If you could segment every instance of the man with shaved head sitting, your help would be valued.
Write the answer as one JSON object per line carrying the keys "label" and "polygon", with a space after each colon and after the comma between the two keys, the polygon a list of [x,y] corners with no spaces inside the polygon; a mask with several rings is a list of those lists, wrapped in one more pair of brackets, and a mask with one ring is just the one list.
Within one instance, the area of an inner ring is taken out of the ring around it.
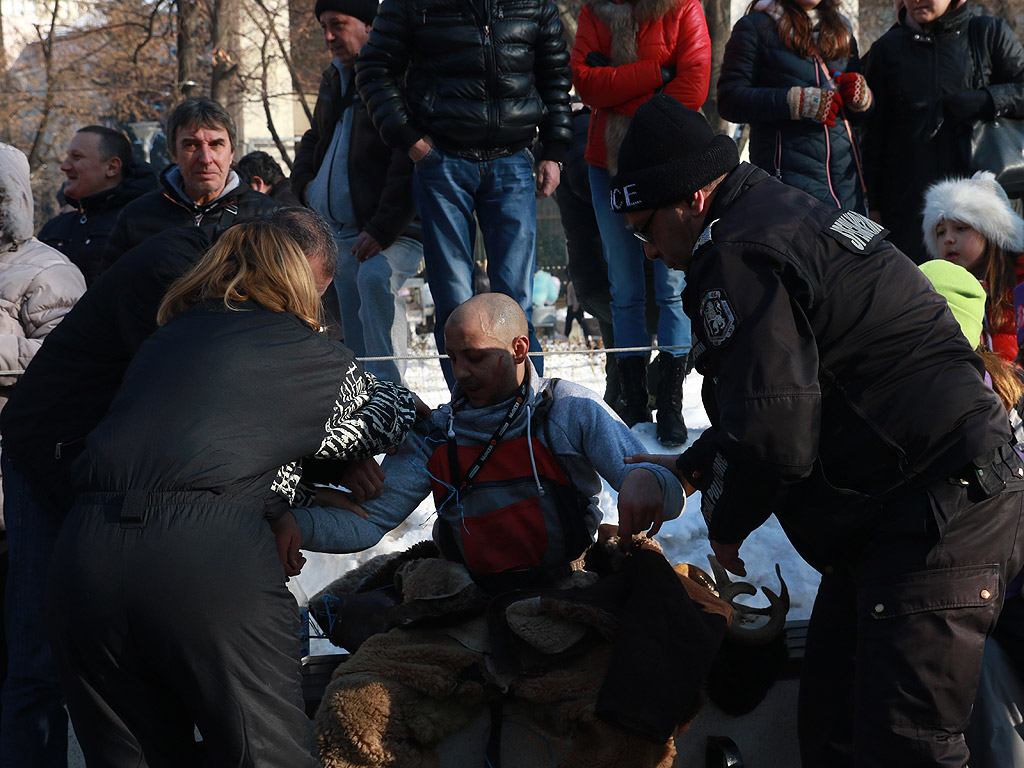
{"label": "man with shaved head sitting", "polygon": [[446,346],[456,382],[451,402],[438,408],[410,434],[399,453],[384,459],[384,493],[359,508],[339,497],[338,503],[355,514],[320,508],[294,510],[304,549],[329,552],[354,552],[372,546],[404,520],[432,491],[438,512],[432,535],[445,558],[464,563],[478,583],[500,590],[505,586],[535,586],[555,583],[591,543],[604,514],[599,505],[602,476],[618,493],[619,534],[626,539],[636,533],[656,534],[663,521],[677,517],[682,507],[680,485],[671,472],[655,464],[626,465],[623,459],[641,450],[640,442],[596,393],[570,381],[541,378],[530,362],[527,318],[517,303],[505,294],[489,293],[473,297],[456,308],[445,327]]}
{"label": "man with shaved head sitting", "polygon": [[[724,631],[724,616],[707,617],[665,558],[640,539],[618,569],[577,572],[602,520],[602,477],[617,491],[620,543],[631,542],[633,533],[655,534],[663,522],[681,514],[681,486],[670,470],[653,464],[624,464],[641,443],[597,394],[571,381],[542,378],[530,363],[527,319],[516,302],[502,293],[476,295],[456,308],[445,325],[446,347],[456,382],[451,400],[418,424],[397,453],[384,459],[384,492],[359,507],[339,498],[340,509],[294,508],[293,535],[278,538],[278,546],[349,553],[374,545],[432,494],[437,513],[432,536],[441,556],[408,561],[371,574],[358,572],[327,588],[331,613],[321,612],[333,641],[357,653],[335,673],[315,722],[323,764],[427,764],[431,759],[417,754],[469,722],[486,706],[471,694],[486,682],[506,693],[491,703],[491,734],[501,733],[501,708],[510,698],[544,708],[550,692],[559,702],[571,698],[573,715],[559,720],[565,734],[580,733],[571,749],[581,751],[580,764],[612,764],[592,761],[594,749],[615,755],[652,752],[636,766],[671,765],[672,735],[690,708]],[[521,655],[523,623],[554,621],[559,628],[585,614],[605,617],[553,651],[547,643]],[[563,621],[553,604],[568,605],[573,620]],[[281,557],[296,565],[302,560],[295,548]],[[497,748],[488,742],[488,764],[496,764]],[[342,585],[362,578],[360,590]],[[538,664],[553,677],[537,678]],[[529,693],[510,680],[528,681]],[[574,677],[570,691],[560,673]]]}

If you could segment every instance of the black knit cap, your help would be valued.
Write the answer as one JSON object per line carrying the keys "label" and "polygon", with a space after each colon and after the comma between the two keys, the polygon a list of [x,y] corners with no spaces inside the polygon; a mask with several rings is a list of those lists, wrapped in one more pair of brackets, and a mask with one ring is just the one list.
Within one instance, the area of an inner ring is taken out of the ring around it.
{"label": "black knit cap", "polygon": [[618,212],[655,209],[687,198],[710,182],[727,173],[739,164],[739,154],[735,142],[727,135],[716,135],[704,117],[666,94],[657,94],[642,105],[634,114],[619,150],[617,175],[611,178],[611,209]]}
{"label": "black knit cap", "polygon": [[320,15],[325,11],[336,11],[353,17],[371,26],[378,10],[378,0],[317,0],[314,11],[315,18],[319,20]]}

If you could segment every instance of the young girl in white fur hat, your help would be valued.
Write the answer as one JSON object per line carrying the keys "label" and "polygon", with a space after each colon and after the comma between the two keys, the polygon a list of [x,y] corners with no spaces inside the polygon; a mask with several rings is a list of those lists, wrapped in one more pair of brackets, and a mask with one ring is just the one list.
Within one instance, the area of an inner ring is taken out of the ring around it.
{"label": "young girl in white fur hat", "polygon": [[1024,280],[1024,221],[1012,208],[1006,194],[990,172],[980,171],[970,178],[950,179],[935,184],[926,192],[923,223],[924,243],[931,257],[948,260],[964,267],[982,282],[988,296],[985,319],[985,332],[989,347],[1002,358],[1014,362],[1018,353],[1017,329],[1018,323],[1014,305],[1014,288]]}

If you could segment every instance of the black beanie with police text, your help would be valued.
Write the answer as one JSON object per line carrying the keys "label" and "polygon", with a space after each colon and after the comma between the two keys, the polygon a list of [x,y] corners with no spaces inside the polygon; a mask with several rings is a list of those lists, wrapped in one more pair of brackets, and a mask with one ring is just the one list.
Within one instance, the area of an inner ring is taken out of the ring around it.
{"label": "black beanie with police text", "polygon": [[317,0],[314,11],[315,18],[319,20],[320,15],[325,11],[334,11],[354,17],[368,25],[372,25],[378,9],[378,0]]}
{"label": "black beanie with police text", "polygon": [[654,209],[686,199],[712,181],[728,173],[740,163],[736,143],[727,135],[716,135],[704,117],[666,94],[657,94],[642,105],[634,115],[620,147],[618,159],[618,173],[610,180],[612,210],[619,212]]}

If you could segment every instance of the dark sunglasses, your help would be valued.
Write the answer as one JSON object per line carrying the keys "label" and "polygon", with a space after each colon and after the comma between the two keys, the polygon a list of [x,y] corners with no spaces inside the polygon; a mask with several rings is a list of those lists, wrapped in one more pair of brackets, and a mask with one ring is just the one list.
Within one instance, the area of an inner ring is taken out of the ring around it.
{"label": "dark sunglasses", "polygon": [[653,244],[653,240],[646,232],[650,225],[655,215],[660,209],[655,208],[650,215],[639,229],[632,227],[628,228],[632,235],[642,242],[649,244]]}

